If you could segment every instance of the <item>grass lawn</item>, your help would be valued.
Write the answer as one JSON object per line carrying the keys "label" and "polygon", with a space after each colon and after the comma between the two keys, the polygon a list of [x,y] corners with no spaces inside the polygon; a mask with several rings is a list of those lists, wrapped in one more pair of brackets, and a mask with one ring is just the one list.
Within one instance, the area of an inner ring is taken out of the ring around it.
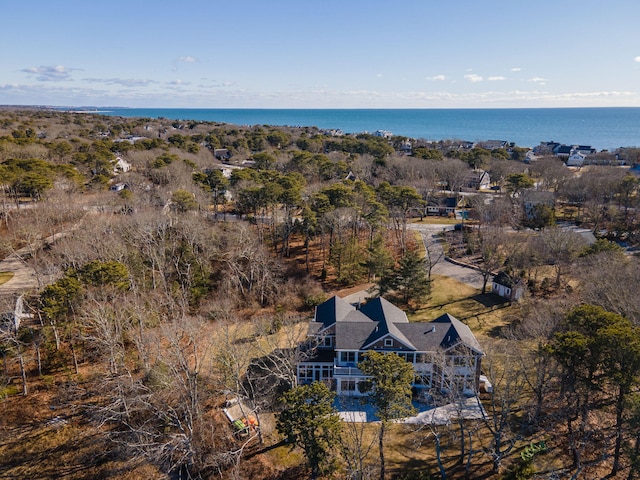
{"label": "grass lawn", "polygon": [[410,321],[430,321],[443,314],[448,313],[466,323],[477,336],[490,336],[506,324],[505,319],[511,305],[492,294],[480,294],[479,290],[473,288],[464,283],[449,277],[432,275],[432,292],[430,298],[425,307],[410,315]]}
{"label": "grass lawn", "polygon": [[1,285],[7,282],[12,279],[14,275],[12,272],[4,271],[5,272],[0,272],[0,285]]}
{"label": "grass lawn", "polygon": [[454,225],[461,222],[459,220],[454,218],[435,216],[424,217],[422,221],[419,219],[415,219],[408,223],[413,223],[420,224],[422,223],[431,224]]}

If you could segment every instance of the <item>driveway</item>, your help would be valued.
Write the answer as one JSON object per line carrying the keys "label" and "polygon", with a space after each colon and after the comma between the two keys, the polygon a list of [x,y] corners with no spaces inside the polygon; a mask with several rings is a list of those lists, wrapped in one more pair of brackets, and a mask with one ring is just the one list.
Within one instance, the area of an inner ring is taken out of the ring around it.
{"label": "driveway", "polygon": [[442,242],[438,235],[444,231],[450,230],[454,230],[454,225],[449,225],[422,223],[412,223],[407,225],[408,229],[412,230],[419,231],[422,237],[425,248],[430,250],[432,258],[440,259],[431,270],[433,274],[451,277],[460,281],[476,289],[481,290],[483,285],[483,279],[481,274],[475,269],[454,263],[446,258],[443,251]]}

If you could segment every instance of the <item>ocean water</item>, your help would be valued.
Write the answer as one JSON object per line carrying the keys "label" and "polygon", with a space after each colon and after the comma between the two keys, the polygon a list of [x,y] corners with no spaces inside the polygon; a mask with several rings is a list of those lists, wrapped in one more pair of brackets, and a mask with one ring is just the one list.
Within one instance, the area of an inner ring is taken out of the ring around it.
{"label": "ocean water", "polygon": [[533,147],[544,141],[554,141],[565,144],[590,145],[599,150],[614,150],[620,147],[640,146],[640,108],[611,108],[490,109],[173,109],[151,108],[111,108],[99,109],[100,113],[126,117],[163,118],[218,122],[240,125],[312,126],[324,129],[339,129],[346,133],[373,132],[377,130],[386,130],[398,135],[429,140],[457,139],[470,141],[491,140],[505,140],[523,147]]}

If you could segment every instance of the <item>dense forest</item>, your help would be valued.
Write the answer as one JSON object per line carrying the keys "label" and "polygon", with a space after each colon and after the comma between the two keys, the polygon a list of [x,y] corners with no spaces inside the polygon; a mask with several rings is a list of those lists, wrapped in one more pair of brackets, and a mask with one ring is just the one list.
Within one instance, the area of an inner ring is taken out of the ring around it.
{"label": "dense forest", "polygon": [[[0,176],[2,204],[0,234],[1,369],[0,374],[0,469],[7,478],[198,478],[207,479],[380,478],[376,425],[343,422],[335,417],[331,394],[323,385],[297,386],[296,365],[307,353],[303,347],[313,309],[331,295],[365,290],[395,302],[416,322],[450,312],[469,325],[484,348],[483,371],[494,387],[480,396],[485,416],[441,425],[388,423],[385,438],[387,479],[496,478],[640,478],[640,270],[636,253],[640,241],[639,180],[630,167],[639,159],[640,148],[594,154],[591,164],[575,170],[553,155],[527,156],[527,149],[511,144],[492,149],[460,140],[434,142],[389,135],[345,134],[308,127],[236,126],[222,123],[115,117],[41,109],[4,108],[0,110]],[[448,258],[479,271],[485,281],[482,290],[431,272],[442,259],[435,244],[443,245]],[[237,432],[222,411],[234,401],[251,411],[261,427]],[[523,288],[524,296],[513,303],[491,293],[491,279],[499,273]],[[443,231],[435,237],[422,236],[413,226],[430,224]],[[479,172],[490,175],[490,185],[477,189]],[[290,426],[303,418],[298,432]]]}

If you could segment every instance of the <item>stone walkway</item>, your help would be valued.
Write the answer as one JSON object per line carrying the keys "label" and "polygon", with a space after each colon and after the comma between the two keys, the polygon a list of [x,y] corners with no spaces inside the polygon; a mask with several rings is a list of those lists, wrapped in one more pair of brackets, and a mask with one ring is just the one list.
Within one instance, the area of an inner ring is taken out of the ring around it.
{"label": "stone walkway", "polygon": [[420,412],[418,415],[401,420],[402,423],[419,424],[444,425],[451,423],[452,419],[462,418],[465,419],[482,419],[486,414],[482,405],[477,397],[461,399],[458,403],[451,403],[443,406]]}

